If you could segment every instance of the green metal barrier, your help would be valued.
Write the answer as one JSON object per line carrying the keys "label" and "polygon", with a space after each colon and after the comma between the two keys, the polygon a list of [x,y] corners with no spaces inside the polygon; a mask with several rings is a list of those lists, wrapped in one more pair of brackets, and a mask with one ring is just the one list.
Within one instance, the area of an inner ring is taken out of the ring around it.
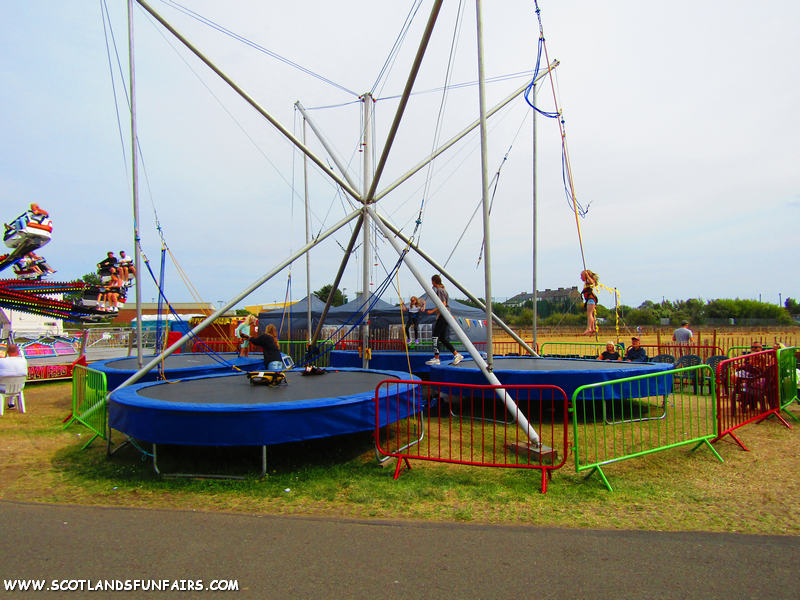
{"label": "green metal barrier", "polygon": [[[602,469],[604,465],[688,444],[695,444],[693,451],[704,443],[722,463],[722,459],[710,443],[717,435],[716,393],[713,372],[708,365],[698,365],[680,369],[582,386],[574,392],[571,405],[576,472],[590,470],[588,477],[597,472],[609,491],[613,491]],[[693,374],[701,379],[704,375],[711,375],[711,396],[686,394],[681,386],[673,388],[673,377],[690,371],[706,371]]]}
{"label": "green metal barrier", "polygon": [[95,435],[81,448],[84,449],[99,436],[106,440],[107,406],[107,385],[105,373],[86,367],[76,365],[73,370],[72,397],[72,414],[69,420],[65,423],[64,428],[68,427],[73,421],[78,421],[92,431]]}
{"label": "green metal barrier", "polygon": [[[290,356],[295,363],[302,363],[305,357],[308,347],[308,341],[297,340],[299,341],[279,341],[280,351]],[[319,367],[330,367],[330,353],[328,352],[334,344],[329,341],[318,343],[321,355],[313,360],[310,364]]]}
{"label": "green metal barrier", "polygon": [[[540,355],[544,357],[552,357],[575,358],[597,359],[600,354],[605,350],[606,344],[597,342],[588,343],[572,342],[544,342],[541,346]],[[624,344],[618,343],[614,347],[624,356],[625,349]]]}
{"label": "green metal barrier", "polygon": [[796,347],[777,349],[778,358],[780,405],[781,410],[785,412],[796,421],[800,421],[798,417],[791,412],[787,411],[787,407],[793,403],[800,403],[798,396],[798,389]]}

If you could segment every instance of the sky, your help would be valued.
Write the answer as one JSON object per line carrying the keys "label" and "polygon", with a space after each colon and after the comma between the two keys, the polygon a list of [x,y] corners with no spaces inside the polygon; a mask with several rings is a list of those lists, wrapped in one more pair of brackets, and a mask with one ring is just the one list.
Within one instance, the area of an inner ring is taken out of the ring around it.
{"label": "sky", "polygon": [[[798,76],[800,4],[776,0],[651,3],[622,0],[540,0],[539,5],[549,59],[560,61],[553,78],[539,84],[538,105],[545,111],[562,110],[576,197],[588,211],[578,227],[564,188],[558,122],[541,116],[536,119],[536,274],[539,290],[578,285],[584,262],[627,304],[691,298],[752,298],[774,303],[800,295],[794,262],[800,211],[800,84]],[[280,133],[138,5],[133,10],[140,200],[140,233],[143,250],[158,276],[162,234],[172,256],[166,260],[165,293],[171,302],[227,302],[307,243],[302,156]],[[127,5],[121,0],[68,3],[47,1],[1,3],[0,72],[0,206],[8,223],[35,201],[49,211],[54,224],[53,240],[39,251],[66,281],[90,272],[108,250],[132,252],[134,235],[131,181]],[[360,185],[363,170],[361,93],[374,93],[373,161],[381,152],[433,3],[404,0],[268,3],[255,0],[151,1],[153,7],[186,36],[288,130],[301,137],[303,126],[294,102],[303,104]],[[478,297],[486,296],[481,212],[469,223],[482,195],[478,130],[378,202],[375,208],[410,235],[423,208],[416,239],[425,250],[446,268]],[[414,87],[411,97],[378,187],[380,191],[479,117],[478,86],[464,85],[442,92],[451,65],[450,85],[478,82],[475,3],[446,3],[441,11]],[[489,228],[492,296],[501,300],[533,289],[533,120],[530,108],[521,97],[488,121],[488,176],[498,173]],[[524,84],[535,67],[539,26],[533,2],[508,0],[483,4],[487,107],[492,107]],[[353,203],[315,166],[309,166],[310,231],[317,236],[355,208]],[[347,226],[310,252],[311,290],[332,283],[352,230]],[[238,306],[306,296],[306,260],[297,260]],[[399,257],[378,235],[377,257],[369,260],[372,290],[384,283]],[[361,287],[364,255],[360,241],[341,283],[350,299]],[[405,266],[394,277],[383,299],[422,293]],[[394,59],[386,61],[409,13],[418,8]],[[308,148],[329,163],[325,149],[307,128]],[[150,275],[141,283],[144,303],[157,296]],[[435,271],[420,258],[412,259],[426,276]],[[600,303],[613,306],[613,297],[604,291]]]}

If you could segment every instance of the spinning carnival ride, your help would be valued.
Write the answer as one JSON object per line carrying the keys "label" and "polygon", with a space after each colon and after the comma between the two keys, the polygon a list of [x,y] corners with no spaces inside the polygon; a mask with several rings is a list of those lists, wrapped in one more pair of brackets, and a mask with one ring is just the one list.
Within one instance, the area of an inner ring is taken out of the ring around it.
{"label": "spinning carnival ride", "polygon": [[[98,299],[106,290],[82,281],[64,282],[44,281],[54,272],[42,257],[33,253],[49,242],[52,234],[52,225],[48,213],[32,203],[30,209],[5,226],[3,241],[10,251],[0,257],[0,272],[11,265],[17,279],[0,279],[0,307],[22,312],[74,322],[97,321],[111,317],[114,313],[101,309]],[[73,301],[57,299],[49,296],[60,294],[74,294],[81,291],[80,297]]]}

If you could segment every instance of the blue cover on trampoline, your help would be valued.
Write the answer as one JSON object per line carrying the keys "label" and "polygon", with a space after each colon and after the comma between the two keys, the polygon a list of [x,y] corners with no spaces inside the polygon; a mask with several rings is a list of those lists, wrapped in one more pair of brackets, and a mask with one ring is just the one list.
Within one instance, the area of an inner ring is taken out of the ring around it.
{"label": "blue cover on trampoline", "polygon": [[[288,385],[271,386],[251,385],[243,374],[225,374],[191,378],[175,383],[159,382],[132,385],[110,393],[109,422],[111,427],[133,438],[154,443],[211,446],[269,445],[371,430],[375,428],[375,389],[382,380],[410,379],[407,373],[353,369],[342,369],[311,377],[302,376],[300,369],[287,372]],[[391,401],[383,401],[380,426],[395,422],[423,409],[417,384],[400,384],[391,395]],[[387,396],[386,386],[381,386],[381,399]]]}
{"label": "blue cover on trampoline", "polygon": [[[433,357],[432,349],[428,349],[424,352],[410,351],[407,356],[404,351],[373,351],[369,362],[371,369],[400,371],[408,373],[409,363],[411,373],[428,373],[431,367],[425,363]],[[357,351],[349,350],[332,350],[330,354],[330,363],[332,368],[348,367],[353,368],[361,367],[362,360]]]}
{"label": "blue cover on trampoline", "polygon": [[[657,363],[640,363],[571,359],[523,357],[495,357],[494,362],[494,373],[503,385],[551,385],[561,388],[570,400],[576,390],[581,386],[667,371],[671,369],[673,365]],[[610,386],[603,386],[604,399],[636,398],[650,396],[662,396],[672,392],[673,376],[664,376]],[[434,365],[431,369],[431,382],[487,385],[486,379],[473,360],[464,360],[458,365]],[[508,393],[516,399],[513,389]],[[592,398],[590,390],[584,397]],[[594,394],[600,398],[599,390]]]}

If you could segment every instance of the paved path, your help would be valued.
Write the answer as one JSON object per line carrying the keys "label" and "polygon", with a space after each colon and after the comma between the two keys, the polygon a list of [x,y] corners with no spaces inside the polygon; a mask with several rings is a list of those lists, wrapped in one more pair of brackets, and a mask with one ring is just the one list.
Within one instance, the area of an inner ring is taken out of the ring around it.
{"label": "paved path", "polygon": [[5,592],[7,598],[168,598],[176,595],[181,598],[294,599],[451,599],[479,598],[486,599],[716,599],[784,599],[800,597],[800,538],[730,534],[571,530],[533,527],[342,520],[337,519],[195,513],[187,507],[177,511],[125,509],[31,504],[0,501],[0,572],[5,579],[83,580],[170,580],[201,580],[206,587],[214,580],[238,580],[239,592],[89,592]]}

